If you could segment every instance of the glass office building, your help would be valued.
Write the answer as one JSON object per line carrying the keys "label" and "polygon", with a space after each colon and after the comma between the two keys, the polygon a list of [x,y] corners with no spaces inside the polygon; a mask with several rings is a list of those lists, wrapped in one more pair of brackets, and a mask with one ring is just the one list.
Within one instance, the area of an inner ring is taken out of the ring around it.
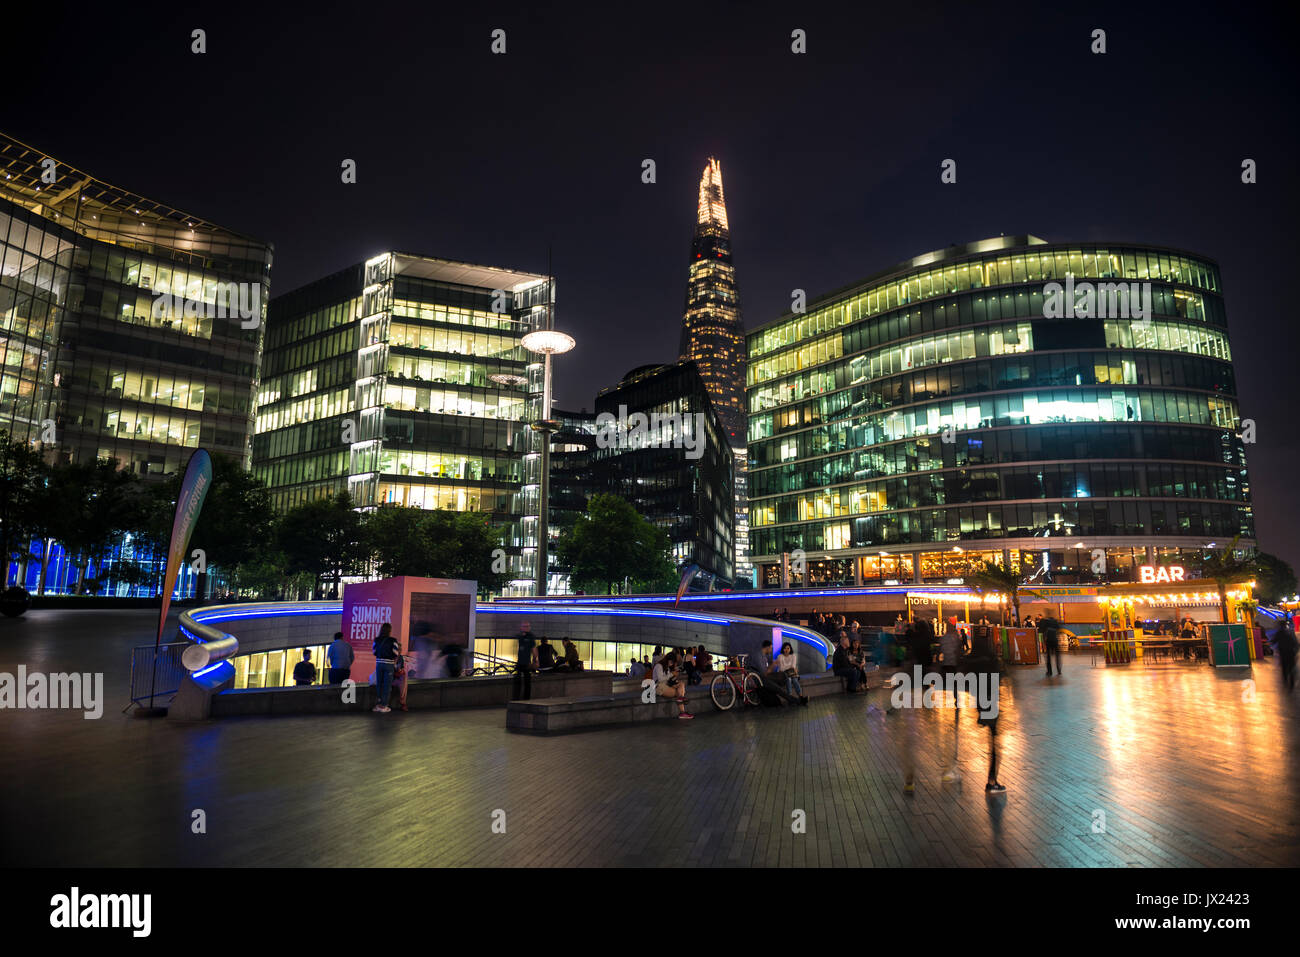
{"label": "glass office building", "polygon": [[[143,477],[158,477],[181,470],[198,446],[249,465],[253,408],[271,263],[271,246],[112,185],[0,133],[0,428],[19,440],[39,443],[50,463],[80,463],[106,459]],[[47,591],[64,591],[76,573],[56,547],[48,557]],[[38,541],[29,560],[20,563],[23,583],[35,588],[43,555]],[[91,569],[103,587],[120,594],[109,571]],[[131,553],[114,550],[110,562],[124,556],[147,566],[153,557]]]}
{"label": "glass office building", "polygon": [[[596,443],[590,459],[589,481],[593,487],[623,497],[642,516],[665,531],[671,544],[673,562],[680,568],[693,562],[701,567],[694,587],[730,587],[734,574],[734,507],[733,452],[720,418],[694,362],[687,361],[666,365],[641,366],[629,372],[617,385],[600,391],[595,402]],[[611,419],[619,423],[615,431],[600,435]]]}
{"label": "glass office building", "polygon": [[274,504],[281,511],[312,499],[347,491],[359,508],[383,505],[484,512],[504,529],[512,596],[532,594],[536,561],[541,438],[528,426],[540,412],[542,364],[519,342],[525,333],[548,326],[554,285],[546,276],[395,252],[383,254],[277,298],[270,305],[253,451],[253,472],[269,486]]}
{"label": "glass office building", "polygon": [[[750,547],[764,585],[956,581],[983,560],[1020,565],[1031,581],[1131,580],[1137,565],[1179,559],[1239,536],[1252,545],[1254,527],[1222,288],[1216,263],[1190,252],[1132,244],[1053,244],[1030,236],[997,238],[927,254],[809,304],[805,314],[788,314],[748,334]],[[801,548],[807,567],[801,578],[791,558]]]}

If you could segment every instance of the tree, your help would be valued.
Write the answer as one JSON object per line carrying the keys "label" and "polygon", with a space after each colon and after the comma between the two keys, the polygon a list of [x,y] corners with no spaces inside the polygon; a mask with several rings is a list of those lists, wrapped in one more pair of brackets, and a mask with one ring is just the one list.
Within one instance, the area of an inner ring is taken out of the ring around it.
{"label": "tree", "polygon": [[484,514],[390,506],[382,506],[365,517],[365,538],[369,552],[381,577],[412,576],[476,580],[480,595],[501,590],[507,578],[502,561],[501,531],[493,527]]}
{"label": "tree", "polygon": [[1291,566],[1284,560],[1271,554],[1262,552],[1255,555],[1257,567],[1255,596],[1265,604],[1275,604],[1288,596],[1296,594],[1300,587],[1297,582],[1297,577]]}
{"label": "tree", "polygon": [[41,455],[25,443],[11,440],[7,432],[0,429],[0,559],[4,565],[4,581],[0,583],[0,590],[8,583],[8,560],[19,550],[25,546],[35,533],[37,524],[35,504],[45,484],[46,470]]}
{"label": "tree", "polygon": [[43,534],[61,543],[78,570],[76,590],[81,593],[88,568],[92,563],[100,574],[108,553],[121,536],[142,524],[141,513],[148,505],[148,497],[142,493],[139,481],[132,473],[118,470],[112,459],[92,463],[75,463],[53,467],[35,506],[42,514]]}
{"label": "tree", "polygon": [[1254,555],[1239,556],[1235,553],[1241,535],[1236,535],[1226,548],[1218,550],[1205,550],[1191,563],[1199,578],[1215,581],[1220,603],[1221,619],[1224,623],[1228,622],[1227,588],[1231,585],[1256,578],[1258,573],[1258,562]]}
{"label": "tree", "polygon": [[982,566],[965,576],[966,584],[982,597],[987,593],[995,593],[1003,596],[1002,603],[1005,613],[1005,604],[1009,597],[1014,609],[1014,621],[1018,626],[1020,622],[1020,603],[1017,591],[1023,577],[1020,571],[985,561]]}
{"label": "tree", "polygon": [[277,527],[277,546],[286,556],[288,574],[309,573],[316,582],[329,581],[339,590],[343,576],[357,574],[364,564],[366,549],[362,533],[362,520],[347,491],[337,495],[315,500],[293,508],[283,515]]}
{"label": "tree", "polygon": [[612,593],[614,584],[629,579],[641,583],[661,583],[665,568],[672,570],[670,544],[666,533],[636,513],[629,503],[612,494],[598,493],[589,500],[587,509],[560,538],[558,552],[561,561],[570,567],[571,580],[576,589],[607,594]]}
{"label": "tree", "polygon": [[269,547],[233,569],[232,576],[236,589],[255,591],[263,599],[273,599],[285,592],[296,594],[301,590],[310,589],[315,581],[314,575],[304,572],[288,573],[289,562],[284,553]]}
{"label": "tree", "polygon": [[[187,547],[191,556],[196,549],[203,552],[205,570],[200,572],[196,589],[196,598],[204,598],[208,577],[207,568],[218,567],[233,573],[235,568],[272,549],[271,541],[274,516],[267,490],[259,480],[244,470],[238,461],[222,455],[212,455],[212,480]],[[154,489],[156,505],[145,528],[139,530],[140,536],[153,545],[155,555],[165,556],[172,529],[175,507],[185,475],[178,471]]]}

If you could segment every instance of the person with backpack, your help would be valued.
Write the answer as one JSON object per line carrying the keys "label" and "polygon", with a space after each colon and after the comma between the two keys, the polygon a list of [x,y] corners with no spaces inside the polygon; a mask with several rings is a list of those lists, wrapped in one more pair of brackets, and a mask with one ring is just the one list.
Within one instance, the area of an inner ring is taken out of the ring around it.
{"label": "person with backpack", "polygon": [[390,623],[383,623],[372,647],[376,663],[375,673],[376,695],[376,706],[371,710],[381,713],[387,713],[391,711],[388,704],[397,665],[397,659],[400,655],[400,644],[397,638],[392,635],[392,627]]}

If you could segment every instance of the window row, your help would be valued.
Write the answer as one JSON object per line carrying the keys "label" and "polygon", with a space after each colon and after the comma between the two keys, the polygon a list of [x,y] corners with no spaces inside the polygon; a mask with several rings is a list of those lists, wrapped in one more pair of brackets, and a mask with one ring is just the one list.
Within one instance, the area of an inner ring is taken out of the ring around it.
{"label": "window row", "polygon": [[[1007,293],[1002,297],[958,299],[891,316],[871,324],[859,325],[758,360],[751,355],[746,377],[750,386],[821,365],[845,355],[867,352],[868,362],[880,354],[883,368],[907,368],[906,362],[946,361],[941,356],[946,352],[950,358],[966,353],[965,331],[947,335],[926,336],[918,342],[909,339],[946,328],[958,329],[1014,319],[1025,321],[1000,327],[1008,344],[1017,345],[1023,326],[1045,318],[1040,291],[1025,293]],[[1158,348],[1159,335],[1147,333],[1151,326],[1190,325],[1192,330],[1205,329],[1226,342],[1226,323],[1189,322],[1206,318],[1201,307],[1190,308],[1177,290],[1155,290],[1153,314],[1165,318],[1140,320],[1119,318],[1081,317],[1062,320],[1067,323],[1104,323],[1106,343],[1135,342],[1133,333],[1126,336],[1123,330],[1134,325],[1145,348]],[[1192,343],[1203,337],[1194,330],[1186,339],[1192,352]],[[935,348],[934,359],[927,359],[928,349]],[[984,335],[983,330],[971,329],[975,335]],[[998,354],[982,351],[976,346],[977,354]],[[870,369],[861,369],[861,374],[870,374]],[[1033,348],[1032,339],[1024,348]]]}
{"label": "window row", "polygon": [[920,372],[872,381],[770,412],[751,414],[748,430],[750,442],[804,427],[841,419],[856,421],[871,412],[943,397],[1038,387],[1112,385],[1159,386],[1235,394],[1235,380],[1230,366],[1222,362],[1191,357],[1111,353],[1054,353],[980,362],[967,362],[928,372]]}
{"label": "window row", "polygon": [[760,356],[816,335],[919,300],[1012,283],[1062,281],[1071,276],[1077,279],[1119,279],[1172,282],[1194,286],[1216,293],[1220,291],[1217,268],[1207,263],[1159,250],[1089,248],[1083,249],[1033,251],[935,267],[885,282],[848,298],[751,334],[750,356]]}
{"label": "window row", "polygon": [[1253,515],[1249,506],[1163,501],[1075,501],[936,509],[884,513],[864,517],[751,530],[752,556],[778,555],[801,547],[806,551],[857,548],[884,548],[899,545],[1009,538],[1075,538],[1086,536],[1206,536],[1214,538],[1254,537]]}
{"label": "window row", "polygon": [[1074,464],[1002,469],[975,469],[926,473],[860,485],[823,489],[783,498],[750,499],[750,523],[756,527],[840,516],[950,504],[1032,499],[1139,497],[1174,497],[1249,502],[1244,472],[1219,467],[1103,464]]}
{"label": "window row", "polygon": [[996,429],[968,435],[954,434],[952,443],[926,437],[868,449],[856,449],[821,459],[754,469],[747,474],[751,498],[886,476],[913,474],[932,470],[1033,461],[1111,459],[1169,460],[1226,464],[1243,471],[1246,466],[1243,443],[1233,432],[1196,428],[1147,425],[1118,427],[1082,424],[1058,427]]}
{"label": "window row", "polygon": [[800,432],[753,443],[749,451],[751,465],[765,465],[845,451],[910,437],[930,436],[1003,426],[1079,422],[1162,422],[1212,426],[1235,430],[1238,422],[1237,402],[1227,397],[1133,389],[1081,390],[1045,390],[1038,393],[1019,393],[982,399],[958,400],[868,416],[857,422],[812,426]]}

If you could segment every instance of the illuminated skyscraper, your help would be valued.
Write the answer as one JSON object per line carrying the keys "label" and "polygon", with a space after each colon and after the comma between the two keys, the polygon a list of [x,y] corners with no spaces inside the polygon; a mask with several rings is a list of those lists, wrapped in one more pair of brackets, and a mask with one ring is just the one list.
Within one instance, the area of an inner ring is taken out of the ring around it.
{"label": "illuminated skyscraper", "polygon": [[748,541],[747,505],[744,491],[746,479],[745,341],[731,251],[730,235],[719,161],[711,157],[704,169],[699,188],[697,223],[692,242],[688,284],[681,339],[681,359],[694,361],[724,429],[735,457],[735,504],[734,527],[736,579],[743,579],[752,572],[747,559]]}
{"label": "illuminated skyscraper", "polygon": [[733,447],[740,448],[745,445],[745,342],[731,252],[730,237],[719,161],[710,158],[700,181],[697,224],[692,242],[687,295],[681,337],[681,359],[695,362]]}

